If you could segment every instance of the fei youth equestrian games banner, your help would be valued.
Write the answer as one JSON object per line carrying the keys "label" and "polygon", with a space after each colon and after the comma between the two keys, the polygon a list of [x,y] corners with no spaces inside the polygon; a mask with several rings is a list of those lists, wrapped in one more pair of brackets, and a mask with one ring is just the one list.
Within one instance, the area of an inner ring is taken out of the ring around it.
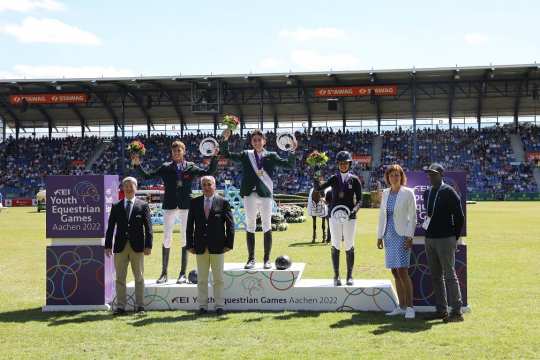
{"label": "fei youth equestrian games banner", "polygon": [[118,189],[118,175],[85,175],[81,176],[47,176],[46,181],[46,238],[101,238],[105,236],[105,230],[109,212],[113,202],[117,199]]}

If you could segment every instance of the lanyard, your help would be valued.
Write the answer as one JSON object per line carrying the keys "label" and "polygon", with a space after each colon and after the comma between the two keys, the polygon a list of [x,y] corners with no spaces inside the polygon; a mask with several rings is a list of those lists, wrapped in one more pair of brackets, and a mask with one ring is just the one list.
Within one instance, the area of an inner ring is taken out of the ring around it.
{"label": "lanyard", "polygon": [[175,162],[175,167],[176,171],[177,179],[181,179],[183,174],[184,168],[184,162],[180,163],[182,164],[176,164]]}
{"label": "lanyard", "polygon": [[[441,184],[437,190],[437,191],[435,194],[435,198],[433,204],[432,212],[430,217],[433,217],[435,210],[436,204],[438,197],[439,191],[444,183],[445,182],[441,182]],[[431,187],[428,194],[428,202],[427,207],[428,217],[429,215],[429,201],[431,194],[431,192],[433,188]]]}

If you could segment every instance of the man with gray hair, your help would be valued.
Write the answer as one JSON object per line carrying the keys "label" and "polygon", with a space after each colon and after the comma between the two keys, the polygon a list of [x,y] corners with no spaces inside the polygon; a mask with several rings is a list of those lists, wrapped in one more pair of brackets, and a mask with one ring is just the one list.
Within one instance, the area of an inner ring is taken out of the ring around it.
{"label": "man with gray hair", "polygon": [[219,317],[224,311],[224,253],[229,251],[233,248],[234,238],[234,221],[230,203],[216,192],[216,184],[214,176],[205,176],[200,179],[203,195],[191,200],[186,230],[187,251],[196,254],[198,282],[197,280],[199,310],[199,314],[205,314],[208,309],[208,278],[210,266],[212,270],[213,282],[212,286],[216,312]]}
{"label": "man with gray hair", "polygon": [[[114,251],[114,261],[116,273],[116,304],[115,315],[121,315],[125,313],[126,305],[126,288],[127,268],[130,263],[135,281],[135,311],[140,314],[144,313],[144,256],[151,254],[153,236],[150,211],[147,203],[135,197],[135,193],[137,189],[137,180],[132,177],[127,177],[122,180],[122,186],[125,198],[112,206],[109,218],[105,242],[105,254],[111,257]],[[114,247],[113,244],[113,233],[114,235]]]}

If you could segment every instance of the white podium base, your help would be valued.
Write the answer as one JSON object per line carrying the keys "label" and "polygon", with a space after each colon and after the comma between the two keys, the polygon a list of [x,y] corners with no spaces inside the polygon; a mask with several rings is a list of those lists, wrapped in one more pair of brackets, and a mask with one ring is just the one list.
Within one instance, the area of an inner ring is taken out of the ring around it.
{"label": "white podium base", "polygon": [[103,305],[47,305],[42,307],[42,312],[72,312],[93,311],[109,311],[111,308],[109,304]]}
{"label": "white podium base", "polygon": [[[224,286],[225,309],[233,311],[389,311],[393,310],[398,301],[390,280],[355,280],[353,286],[346,286],[334,287],[331,279],[306,279],[300,280],[305,264],[299,263],[286,270],[264,270],[259,267],[253,270],[243,270],[243,264],[227,263],[225,267]],[[145,285],[145,309],[150,310],[197,310],[199,306],[197,299],[197,284],[183,284],[179,285],[171,281],[165,284],[156,284],[154,280],[146,280]],[[127,284],[128,306],[134,307],[134,282]],[[209,308],[212,309],[214,303],[212,286],[209,284]]]}

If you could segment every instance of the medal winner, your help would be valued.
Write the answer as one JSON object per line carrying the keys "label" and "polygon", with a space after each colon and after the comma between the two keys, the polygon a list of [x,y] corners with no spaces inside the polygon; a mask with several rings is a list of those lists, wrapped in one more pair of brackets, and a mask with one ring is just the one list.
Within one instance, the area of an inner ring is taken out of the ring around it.
{"label": "medal winner", "polygon": [[331,237],[331,255],[334,272],[334,286],[341,286],[341,282],[339,274],[340,242],[343,238],[346,255],[347,271],[347,276],[346,285],[353,285],[353,280],[352,275],[354,263],[354,241],[356,226],[356,214],[361,204],[361,197],[362,191],[360,181],[358,177],[350,173],[352,158],[351,154],[347,151],[340,151],[336,157],[339,173],[332,176],[323,184],[319,184],[319,179],[315,179],[314,186],[315,190],[322,191],[328,187],[332,187],[332,200],[329,207],[330,214],[334,208],[338,206],[345,206],[350,212],[349,218],[342,222],[332,216],[329,222]]}
{"label": "medal winner", "polygon": [[240,188],[240,196],[242,196],[246,219],[246,237],[248,252],[248,259],[244,269],[252,269],[256,266],[255,257],[255,237],[257,213],[261,214],[262,229],[264,233],[264,269],[271,269],[270,255],[272,244],[271,216],[273,200],[273,182],[272,177],[276,167],[283,167],[294,168],[296,157],[293,151],[298,147],[295,139],[287,159],[282,159],[276,152],[268,151],[264,148],[266,144],[266,136],[259,130],[254,130],[251,134],[251,145],[253,149],[240,152],[230,152],[228,141],[231,135],[231,130],[225,129],[223,135],[224,141],[220,146],[220,153],[225,157],[242,164],[243,175]]}
{"label": "medal winner", "polygon": [[166,283],[168,279],[168,266],[173,229],[176,218],[180,216],[181,228],[181,245],[182,243],[180,272],[177,283],[187,283],[186,272],[188,255],[186,247],[186,228],[192,192],[192,182],[198,177],[212,175],[216,172],[218,163],[217,152],[213,156],[208,169],[206,170],[199,167],[193,163],[185,160],[186,147],[183,142],[176,140],[171,145],[171,154],[172,160],[164,163],[156,169],[151,171],[147,171],[142,168],[140,159],[137,155],[132,158],[132,163],[139,175],[146,179],[160,177],[164,183],[165,191],[163,204],[164,214],[164,234],[162,252],[162,272],[156,283]]}

